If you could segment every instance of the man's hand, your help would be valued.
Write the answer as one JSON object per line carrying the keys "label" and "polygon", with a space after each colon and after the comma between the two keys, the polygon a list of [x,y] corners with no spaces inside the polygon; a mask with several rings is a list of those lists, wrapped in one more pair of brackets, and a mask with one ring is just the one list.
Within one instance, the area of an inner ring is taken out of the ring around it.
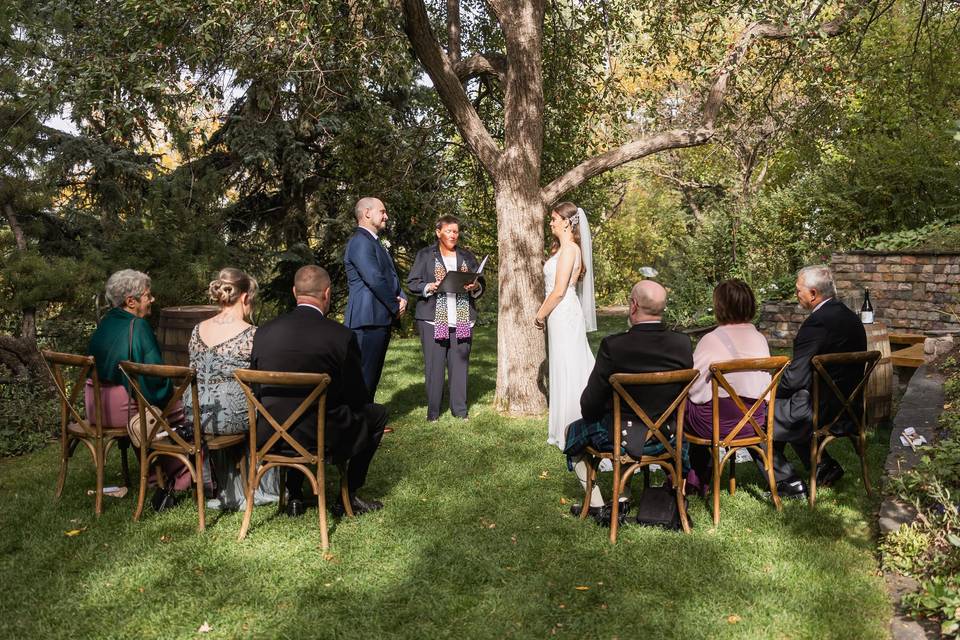
{"label": "man's hand", "polygon": [[406,310],[407,306],[407,300],[403,298],[398,296],[397,298],[399,306],[399,310],[397,314],[397,319],[403,316]]}

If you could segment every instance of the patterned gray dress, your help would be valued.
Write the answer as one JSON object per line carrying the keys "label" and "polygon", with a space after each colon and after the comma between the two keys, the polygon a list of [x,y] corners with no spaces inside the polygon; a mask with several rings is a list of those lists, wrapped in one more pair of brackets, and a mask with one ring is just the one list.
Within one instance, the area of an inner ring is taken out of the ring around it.
{"label": "patterned gray dress", "polygon": [[[206,345],[200,336],[199,325],[194,328],[189,342],[190,366],[197,371],[197,376],[201,429],[206,434],[221,435],[241,433],[248,431],[247,401],[233,374],[235,369],[249,367],[252,348],[256,327],[249,327],[235,336],[212,347]],[[231,449],[211,451],[209,457],[217,483],[217,497],[207,502],[208,509],[241,510],[246,507],[242,477],[239,468],[246,447],[236,447]],[[278,476],[272,468],[264,476],[253,497],[256,505],[278,502],[279,497]],[[184,409],[187,415],[192,415],[192,400],[189,393],[184,395]]]}

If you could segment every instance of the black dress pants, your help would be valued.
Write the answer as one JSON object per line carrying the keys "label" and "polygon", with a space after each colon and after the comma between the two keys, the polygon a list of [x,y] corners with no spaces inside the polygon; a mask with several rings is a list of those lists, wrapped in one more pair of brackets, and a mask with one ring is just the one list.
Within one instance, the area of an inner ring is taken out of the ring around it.
{"label": "black dress pants", "polygon": [[[348,490],[352,496],[364,485],[371,462],[381,442],[388,417],[387,409],[382,405],[371,403],[364,406],[364,415],[370,434],[369,443],[347,460]],[[287,468],[287,490],[291,498],[302,498],[304,476],[298,469]]]}
{"label": "black dress pants", "polygon": [[449,401],[451,412],[456,417],[467,417],[467,386],[469,359],[473,338],[457,339],[456,328],[448,327],[447,339],[438,341],[435,337],[435,326],[419,319],[417,323],[420,334],[424,358],[425,381],[428,405],[427,420],[439,419],[445,379],[445,371],[449,381]]}

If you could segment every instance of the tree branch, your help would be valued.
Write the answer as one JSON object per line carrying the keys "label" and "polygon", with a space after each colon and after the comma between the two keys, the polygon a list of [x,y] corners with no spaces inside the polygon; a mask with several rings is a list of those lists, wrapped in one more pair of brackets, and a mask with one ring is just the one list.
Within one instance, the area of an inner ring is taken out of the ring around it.
{"label": "tree branch", "polygon": [[503,80],[507,70],[507,60],[505,56],[497,53],[488,53],[486,54],[474,54],[465,59],[458,61],[454,67],[457,76],[462,83],[471,78],[486,75],[493,75]]}
{"label": "tree branch", "polygon": [[550,207],[566,193],[593,177],[624,164],[664,150],[704,145],[713,135],[713,129],[699,128],[687,130],[671,130],[629,142],[617,148],[586,160],[553,181],[541,189],[541,197],[546,206]]}
{"label": "tree branch", "polygon": [[714,136],[714,125],[727,93],[728,86],[748,50],[757,39],[775,39],[835,37],[844,33],[851,20],[870,4],[869,0],[856,0],[848,3],[838,17],[811,27],[800,30],[763,22],[755,22],[746,27],[730,47],[718,67],[703,107],[700,126],[694,129],[666,131],[629,142],[615,149],[586,160],[551,182],[541,189],[541,196],[546,206],[551,206],[567,192],[579,186],[588,179],[626,163],[663,150],[704,145]]}
{"label": "tree branch", "polygon": [[433,33],[423,0],[402,0],[402,7],[404,18],[404,29],[417,56],[429,75],[440,98],[450,114],[453,122],[470,148],[491,175],[495,175],[501,153],[468,98],[451,61],[441,48]]}

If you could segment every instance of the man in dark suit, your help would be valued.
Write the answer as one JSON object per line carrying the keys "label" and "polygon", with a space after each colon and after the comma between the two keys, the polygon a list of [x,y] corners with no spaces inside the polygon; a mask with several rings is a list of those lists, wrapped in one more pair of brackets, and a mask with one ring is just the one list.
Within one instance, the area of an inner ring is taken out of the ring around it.
{"label": "man in dark suit", "polygon": [[[785,445],[789,442],[805,466],[809,467],[812,432],[812,358],[817,355],[845,352],[865,351],[867,342],[864,328],[858,316],[837,299],[833,275],[826,265],[817,265],[800,269],[796,282],[796,294],[800,305],[812,312],[801,326],[794,340],[792,359],[780,381],[775,402],[774,452],[773,461],[778,493],[783,497],[804,498],[807,486],[797,475],[785,455]],[[861,381],[864,371],[863,366],[843,366],[826,369],[843,393],[849,395]],[[843,468],[824,451],[817,469],[817,486],[830,486],[843,475]],[[819,411],[821,416],[836,416],[842,405],[828,389],[822,388]],[[839,421],[837,426],[842,429],[847,422]]]}
{"label": "man in dark suit", "polygon": [[385,229],[388,217],[384,204],[378,198],[366,197],[359,200],[355,206],[355,216],[359,225],[345,247],[344,262],[348,282],[349,296],[345,313],[344,324],[354,331],[360,348],[363,377],[369,392],[369,402],[373,401],[380,378],[391,334],[391,327],[394,320],[402,316],[406,309],[407,300],[401,289],[393,261],[380,241],[379,234]]}
{"label": "man in dark suit", "polygon": [[[666,290],[653,280],[644,280],[635,285],[631,293],[629,321],[632,326],[628,331],[608,336],[601,341],[594,366],[580,400],[582,417],[568,426],[565,453],[572,458],[575,472],[585,488],[586,466],[581,454],[588,444],[599,450],[613,450],[612,389],[608,378],[615,373],[645,373],[693,368],[692,344],[688,336],[667,329],[661,319],[666,303]],[[634,388],[629,391],[639,405],[655,422],[684,386],[677,384]],[[637,458],[643,455],[647,428],[641,420],[622,406],[624,430],[621,442],[627,453]],[[591,498],[590,513],[599,520],[608,519],[610,514],[596,485]],[[570,512],[579,515],[580,505],[574,505]],[[625,515],[628,504],[619,511]],[[628,500],[629,492],[622,499]]]}
{"label": "man in dark suit", "polygon": [[[326,317],[330,302],[330,278],[325,269],[309,264],[296,272],[293,292],[297,302],[297,308],[260,327],[255,334],[251,357],[251,368],[257,370],[330,374],[332,379],[327,391],[325,431],[325,455],[337,462],[347,460],[348,487],[354,513],[360,514],[382,508],[382,502],[361,500],[356,494],[365,482],[369,466],[382,438],[387,416],[385,407],[368,402],[368,394],[361,371],[360,353],[354,333],[337,322]],[[310,391],[262,385],[257,394],[266,409],[281,422],[291,415]],[[289,430],[295,439],[309,449],[316,448],[316,412],[307,411]],[[304,512],[303,475],[297,470],[288,470],[287,488],[290,496],[287,506],[288,515],[300,515]],[[258,442],[262,447],[275,431],[261,416],[258,426]],[[332,508],[335,515],[343,515],[343,506],[337,501]],[[284,454],[289,452],[289,446],[281,439],[277,445]]]}

